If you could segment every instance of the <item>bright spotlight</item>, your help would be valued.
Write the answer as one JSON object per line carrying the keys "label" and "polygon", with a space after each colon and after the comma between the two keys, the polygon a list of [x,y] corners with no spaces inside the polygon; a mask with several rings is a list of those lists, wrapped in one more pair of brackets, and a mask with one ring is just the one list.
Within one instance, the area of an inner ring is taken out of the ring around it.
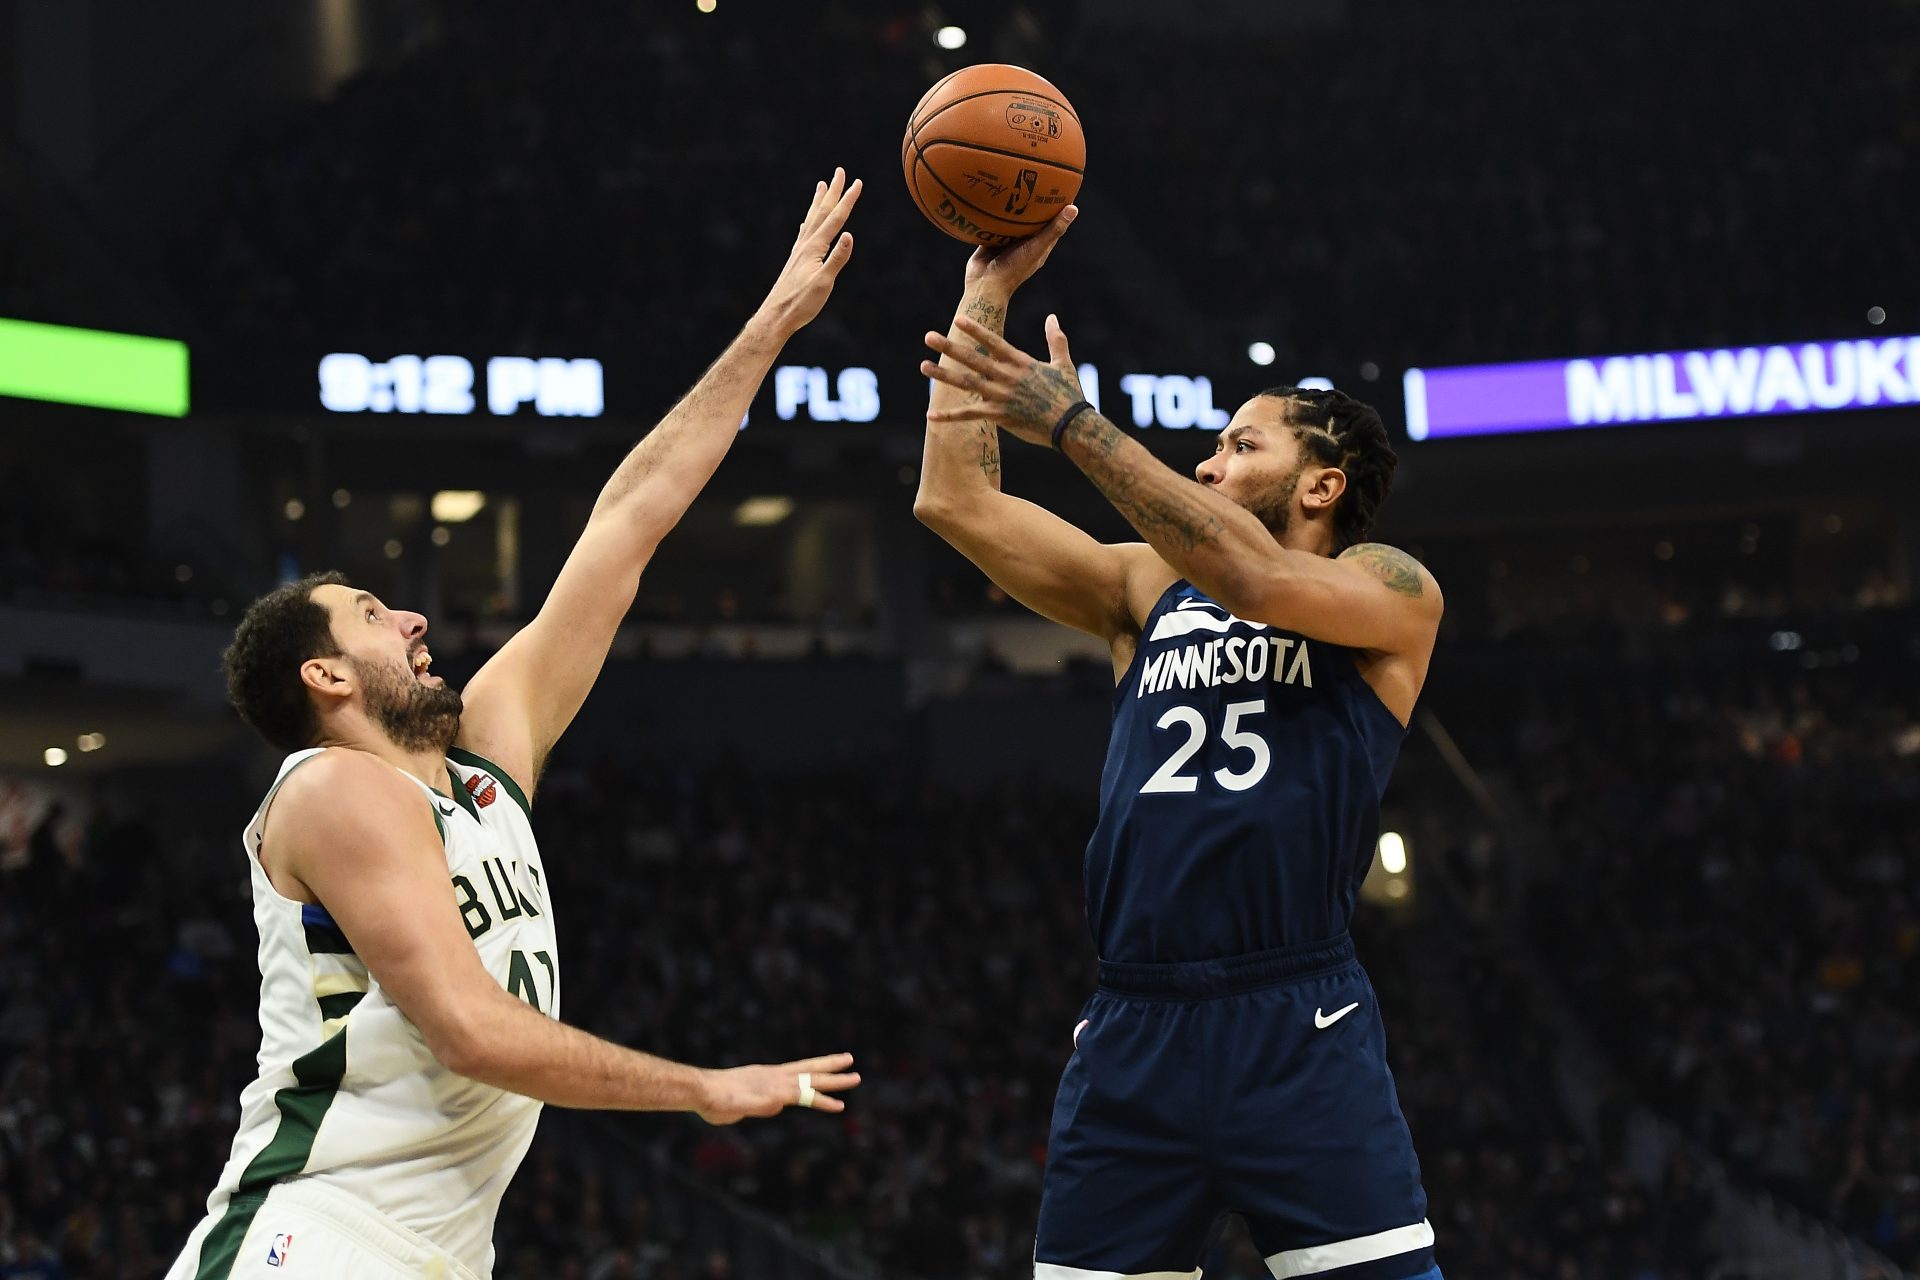
{"label": "bright spotlight", "polygon": [[486,496],[478,491],[456,490],[442,490],[434,493],[431,499],[430,508],[433,519],[443,524],[460,523],[471,519],[485,506]]}
{"label": "bright spotlight", "polygon": [[956,26],[942,26],[936,33],[936,42],[940,48],[947,50],[956,50],[961,48],[967,43],[967,33],[963,28]]}
{"label": "bright spotlight", "polygon": [[61,747],[49,747],[44,751],[43,758],[46,765],[50,767],[59,767],[68,762],[68,753]]}
{"label": "bright spotlight", "polygon": [[1276,358],[1276,352],[1274,347],[1269,343],[1263,341],[1251,343],[1247,350],[1248,358],[1257,365],[1264,366],[1272,365]]}
{"label": "bright spotlight", "polygon": [[696,0],[696,7],[700,13],[712,13],[716,11],[717,7],[717,0]]}
{"label": "bright spotlight", "polygon": [[788,496],[760,496],[747,498],[737,506],[733,514],[733,521],[736,525],[746,527],[758,527],[775,525],[786,519],[794,510],[794,501]]}
{"label": "bright spotlight", "polygon": [[1378,841],[1378,852],[1382,870],[1389,874],[1398,875],[1404,872],[1407,866],[1406,846],[1404,839],[1399,833],[1390,831],[1382,834]]}

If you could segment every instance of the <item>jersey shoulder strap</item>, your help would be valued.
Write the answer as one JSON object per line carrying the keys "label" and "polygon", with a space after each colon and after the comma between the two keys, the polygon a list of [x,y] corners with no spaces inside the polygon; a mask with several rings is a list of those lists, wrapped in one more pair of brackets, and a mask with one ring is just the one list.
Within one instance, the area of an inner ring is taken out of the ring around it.
{"label": "jersey shoulder strap", "polygon": [[289,754],[283,761],[272,784],[243,831],[243,846],[250,858],[257,858],[262,841],[265,819],[269,808],[278,791],[294,769],[321,754],[324,748],[309,748]]}

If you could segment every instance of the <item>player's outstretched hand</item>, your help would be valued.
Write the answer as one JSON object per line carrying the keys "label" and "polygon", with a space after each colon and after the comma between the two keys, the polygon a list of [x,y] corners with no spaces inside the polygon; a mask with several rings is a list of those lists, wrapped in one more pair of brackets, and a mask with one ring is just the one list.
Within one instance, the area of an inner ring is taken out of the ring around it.
{"label": "player's outstretched hand", "polygon": [[788,259],[759,312],[773,325],[781,341],[791,336],[817,317],[853,250],[853,235],[843,229],[864,187],[859,178],[848,183],[844,169],[836,168],[830,181],[816,183],[812,202],[803,220]]}
{"label": "player's outstretched hand", "polygon": [[1064,333],[1055,315],[1047,316],[1045,331],[1051,360],[1043,364],[969,317],[961,316],[956,322],[965,339],[959,342],[929,330],[924,339],[937,356],[951,356],[953,365],[924,360],[919,369],[928,377],[973,394],[967,403],[927,412],[929,422],[989,421],[1030,442],[1049,446],[1054,427],[1066,411],[1084,398]]}
{"label": "player's outstretched hand", "polygon": [[1069,204],[1039,231],[1006,245],[994,248],[983,246],[975,249],[966,266],[965,287],[969,295],[984,291],[995,295],[1003,303],[1042,266],[1079,213],[1076,206]]}
{"label": "player's outstretched hand", "polygon": [[733,1124],[745,1118],[774,1116],[789,1107],[803,1107],[826,1112],[843,1112],[845,1103],[830,1095],[852,1089],[860,1083],[859,1073],[851,1071],[853,1055],[840,1053],[775,1065],[754,1065],[706,1072],[707,1101],[696,1112],[713,1125]]}

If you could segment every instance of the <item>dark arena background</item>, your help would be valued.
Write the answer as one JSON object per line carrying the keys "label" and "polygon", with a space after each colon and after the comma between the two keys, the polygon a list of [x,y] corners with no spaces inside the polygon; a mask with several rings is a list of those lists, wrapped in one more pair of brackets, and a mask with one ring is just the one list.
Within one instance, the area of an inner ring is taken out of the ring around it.
{"label": "dark arena background", "polygon": [[[927,394],[921,335],[952,315],[966,251],[922,219],[900,179],[899,131],[926,85],[977,61],[1031,66],[1073,98],[1089,137],[1080,222],[1014,306],[1008,336],[1030,351],[1057,310],[1105,414],[1183,471],[1260,387],[1319,378],[1380,408],[1402,462],[1377,535],[1423,560],[1449,605],[1353,929],[1383,1001],[1392,1066],[1422,1160],[1439,1263],[1456,1280],[1887,1280],[1920,1274],[1920,678],[1920,4],[1280,0],[910,3],[16,0],[0,23],[0,1277],[159,1277],[203,1212],[256,1066],[258,977],[241,831],[277,763],[225,704],[218,657],[250,599],[323,567],[429,617],[438,669],[457,685],[539,606],[606,476],[742,324],[782,262],[807,185],[839,164],[866,181],[853,258],[821,317],[784,351],[717,476],[650,566],[604,675],[546,771],[536,812],[577,1026],[679,1060],[725,1066],[849,1048],[867,1078],[844,1112],[708,1127],[692,1117],[548,1111],[499,1215],[497,1276],[573,1280],[1003,1280],[1030,1275],[1049,1109],[1094,968],[1080,881],[1112,698],[1106,653],[1009,601],[912,516]],[[1068,462],[1008,440],[1005,484],[1113,541],[1128,528]],[[1207,1277],[1267,1274],[1238,1221],[1221,1223]]]}

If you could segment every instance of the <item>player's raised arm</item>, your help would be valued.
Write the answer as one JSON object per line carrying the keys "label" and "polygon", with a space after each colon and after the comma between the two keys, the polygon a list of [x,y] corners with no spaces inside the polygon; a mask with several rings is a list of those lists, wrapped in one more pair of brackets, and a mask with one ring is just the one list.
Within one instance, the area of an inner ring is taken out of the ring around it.
{"label": "player's raised arm", "polygon": [[[1258,515],[1172,469],[1081,400],[1066,337],[1054,316],[1045,325],[1050,358],[1043,363],[1014,348],[1002,335],[962,316],[952,336],[925,335],[941,363],[923,362],[921,371],[971,398],[929,413],[930,420],[958,425],[990,418],[1023,440],[1058,447],[1079,466],[1167,563],[1234,614],[1349,648],[1424,657],[1431,649],[1443,606],[1437,585],[1423,567],[1402,552],[1375,543],[1352,547],[1336,558],[1282,546]],[[1337,468],[1320,468],[1320,480],[1335,500],[1345,479]]]}
{"label": "player's raised arm", "polygon": [[[1131,625],[1126,599],[1126,577],[1141,548],[1107,546],[1037,505],[1001,492],[999,430],[990,414],[952,421],[937,415],[949,410],[978,406],[977,396],[938,380],[931,391],[920,483],[914,513],[1023,605],[1055,621],[1109,639]],[[1002,332],[1013,292],[1042,265],[1078,212],[1070,205],[1042,231],[999,250],[977,249],[968,263],[963,296],[954,321],[969,320],[996,334]]]}
{"label": "player's raised arm", "polygon": [[577,712],[602,666],[618,625],[632,604],[643,568],[723,459],[759,386],[785,343],[819,313],[853,250],[852,234],[842,231],[863,187],[838,169],[831,180],[817,184],[790,255],[768,296],[730,345],[692,388],[628,455],[604,486],[583,534],[569,556],[539,613],[478,672],[466,688],[460,744],[499,764],[531,794],[547,753]]}
{"label": "player's raised arm", "polygon": [[717,1070],[697,1068],[627,1049],[547,1017],[505,991],[487,971],[461,919],[428,803],[420,790],[392,766],[365,752],[335,748],[291,772],[272,804],[263,845],[277,885],[311,892],[345,936],[371,977],[418,1029],[437,1060],[451,1072],[553,1104],[578,1108],[698,1112],[719,1124],[802,1105],[829,1112],[845,1109],[833,1094],[858,1084],[850,1055],[838,1054],[786,1064]]}

